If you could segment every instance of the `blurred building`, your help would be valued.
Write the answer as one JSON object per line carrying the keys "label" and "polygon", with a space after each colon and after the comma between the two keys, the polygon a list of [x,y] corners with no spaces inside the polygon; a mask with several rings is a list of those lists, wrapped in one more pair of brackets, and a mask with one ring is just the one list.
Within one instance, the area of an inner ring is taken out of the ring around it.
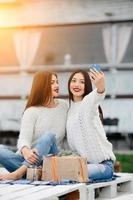
{"label": "blurred building", "polygon": [[[29,92],[33,75],[35,71],[42,70],[54,70],[58,72],[59,76],[61,97],[67,98],[67,82],[70,72],[78,68],[82,68],[88,70],[91,63],[97,63],[101,64],[102,68],[106,75],[107,91],[107,95],[105,101],[101,104],[105,118],[119,118],[119,123],[115,126],[105,127],[115,132],[119,132],[126,137],[127,144],[131,145],[129,135],[133,133],[133,1],[129,0],[113,0],[111,1],[105,0],[33,0],[0,0],[0,133],[3,139],[3,134],[11,135],[11,130],[16,134],[20,128],[20,122],[27,96]],[[0,141],[3,143],[4,139]]]}

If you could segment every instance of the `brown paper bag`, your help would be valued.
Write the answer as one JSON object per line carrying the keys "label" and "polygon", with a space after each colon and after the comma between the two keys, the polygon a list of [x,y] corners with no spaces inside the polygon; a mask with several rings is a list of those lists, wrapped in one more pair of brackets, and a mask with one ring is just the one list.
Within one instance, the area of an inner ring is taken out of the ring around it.
{"label": "brown paper bag", "polygon": [[87,159],[77,156],[62,156],[60,157],[56,156],[52,156],[50,157],[44,157],[43,161],[42,176],[42,180],[49,181],[55,181],[68,180],[72,180],[80,182],[87,182],[88,180]]}

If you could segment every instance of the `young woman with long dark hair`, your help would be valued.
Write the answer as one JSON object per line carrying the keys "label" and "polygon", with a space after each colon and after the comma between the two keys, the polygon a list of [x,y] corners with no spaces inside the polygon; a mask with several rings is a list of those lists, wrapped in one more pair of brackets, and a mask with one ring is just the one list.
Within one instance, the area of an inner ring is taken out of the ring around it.
{"label": "young woman with long dark hair", "polygon": [[[69,99],[70,107],[68,112],[67,123],[67,135],[68,143],[71,149],[76,152],[83,157],[87,157],[88,166],[88,170],[89,178],[95,180],[102,180],[111,178],[113,175],[113,170],[114,166],[115,156],[112,150],[112,144],[108,141],[103,127],[102,120],[102,111],[99,106],[101,101],[105,98],[105,87],[104,74],[101,70],[100,72],[94,69],[90,69],[89,75],[85,70],[79,70],[72,73],[69,79],[68,85],[69,95]],[[94,84],[95,88],[93,91],[92,87],[92,83]]]}

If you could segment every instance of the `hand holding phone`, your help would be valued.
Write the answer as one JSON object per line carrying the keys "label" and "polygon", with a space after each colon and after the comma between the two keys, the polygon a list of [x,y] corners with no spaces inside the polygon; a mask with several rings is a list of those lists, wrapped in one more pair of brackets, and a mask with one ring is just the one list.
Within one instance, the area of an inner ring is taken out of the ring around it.
{"label": "hand holding phone", "polygon": [[92,82],[95,86],[97,88],[97,92],[99,93],[103,93],[105,90],[105,85],[104,74],[101,69],[100,66],[101,65],[96,64],[92,64],[90,69],[90,73],[89,71],[90,78]]}

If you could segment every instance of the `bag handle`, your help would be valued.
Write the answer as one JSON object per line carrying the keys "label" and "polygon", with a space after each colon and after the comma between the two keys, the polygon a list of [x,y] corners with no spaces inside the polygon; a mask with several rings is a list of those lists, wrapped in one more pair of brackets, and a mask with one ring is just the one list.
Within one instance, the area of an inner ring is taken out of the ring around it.
{"label": "bag handle", "polygon": [[52,156],[51,160],[52,158],[51,163],[52,161],[51,165],[52,164],[51,170],[52,178],[53,181],[59,181],[59,178],[57,174],[57,156]]}
{"label": "bag handle", "polygon": [[80,181],[85,182],[86,182],[85,169],[85,163],[83,159],[81,158],[79,158],[80,168],[81,179],[83,179]]}

